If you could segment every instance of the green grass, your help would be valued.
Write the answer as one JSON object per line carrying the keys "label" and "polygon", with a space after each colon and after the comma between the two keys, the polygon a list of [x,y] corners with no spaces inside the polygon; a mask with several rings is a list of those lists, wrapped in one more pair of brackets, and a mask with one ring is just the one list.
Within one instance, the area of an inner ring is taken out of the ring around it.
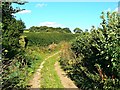
{"label": "green grass", "polygon": [[62,41],[69,41],[75,38],[77,35],[69,33],[59,33],[51,32],[53,33],[49,32],[26,32],[28,33],[24,32],[24,35],[27,36],[28,40],[29,40],[28,43],[29,46],[48,46],[48,45],[53,43],[53,42],[58,44],[59,43]]}
{"label": "green grass", "polygon": [[[25,70],[27,71],[26,83],[28,83],[29,84],[30,79],[32,79],[33,78],[33,75],[37,69],[39,68],[40,65],[45,60],[45,58],[47,58],[49,56],[53,55],[54,53],[56,53],[57,51],[59,51],[59,46],[56,49],[55,51],[49,52],[45,50],[45,51],[41,50],[42,49],[42,47],[37,47],[36,46],[34,47],[32,46],[32,47],[29,47],[26,49],[26,54],[28,58],[27,60],[28,60],[28,62],[31,62],[31,64],[30,67],[26,67],[26,69]],[[50,58],[49,64],[53,65],[53,67],[49,69],[52,70],[50,72],[51,74],[48,73],[48,76],[47,75],[45,75],[46,76],[46,78],[49,77],[49,75],[53,74],[54,78],[50,78],[53,79],[53,81],[50,81],[50,82],[53,82],[54,81],[54,84],[56,83],[57,84],[56,89],[58,86],[62,87],[59,79],[55,71],[53,70],[54,69],[54,65],[53,64],[54,64],[54,63],[56,59],[53,59],[56,58],[57,56],[53,57]],[[45,70],[48,67],[49,68],[49,65],[45,66]],[[54,78],[56,78],[55,80],[56,80],[56,81],[54,81]],[[47,85],[45,81],[45,84]],[[55,82],[57,81],[58,83]],[[50,85],[48,84],[48,86]],[[45,65],[46,65],[46,62]],[[51,67],[51,66],[50,66]],[[46,72],[46,71],[45,71]],[[46,79],[45,79],[46,80]]]}
{"label": "green grass", "polygon": [[63,85],[61,83],[59,76],[58,76],[56,71],[55,70],[54,63],[55,65],[55,63],[59,58],[58,59],[59,54],[56,54],[56,55],[46,60],[43,67],[45,68],[42,68],[41,73],[42,78],[41,79],[41,85],[40,83],[41,87],[42,88],[63,88]]}
{"label": "green grass", "polygon": [[43,61],[45,61],[43,60],[51,54],[51,53],[46,52],[42,52],[41,49],[42,48],[36,47],[28,47],[26,50],[27,53],[26,54],[28,62],[30,62],[31,63],[29,67],[26,67],[27,75],[27,79],[26,77],[27,84],[31,78],[32,78],[34,73],[35,73],[36,70],[42,62]]}
{"label": "green grass", "polygon": [[[58,44],[54,51],[49,52],[46,48],[45,50],[45,47],[29,46],[25,49],[27,62],[29,62],[30,66],[29,64],[25,69],[24,67],[25,71],[27,71],[26,79],[25,83],[29,84],[29,82],[33,77],[33,75],[39,67],[42,62],[48,57],[52,55],[60,50],[62,42],[61,44]],[[41,72],[42,76],[41,81],[41,88],[63,88],[62,84],[61,83],[60,79],[57,74],[57,73],[54,68],[55,61],[56,62],[59,58],[58,59],[59,55],[59,54],[54,55],[56,56],[51,57],[45,61],[43,68]]]}

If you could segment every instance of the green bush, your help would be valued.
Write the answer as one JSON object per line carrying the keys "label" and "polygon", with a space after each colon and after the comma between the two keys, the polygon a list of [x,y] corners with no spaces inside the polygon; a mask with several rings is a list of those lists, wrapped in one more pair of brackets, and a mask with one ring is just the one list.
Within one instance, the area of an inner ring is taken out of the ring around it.
{"label": "green bush", "polygon": [[15,55],[15,57],[11,59],[5,59],[6,61],[2,63],[7,63],[7,65],[4,65],[3,68],[4,71],[2,73],[2,77],[3,81],[0,83],[4,86],[2,86],[2,90],[14,90],[12,89],[19,90],[27,90],[28,88],[28,82],[31,76],[35,71],[37,67],[38,69],[39,64],[42,62],[40,54],[39,55],[40,51],[39,53],[35,48],[31,47],[32,48],[29,48],[23,51],[19,52],[19,54]]}
{"label": "green bush", "polygon": [[[76,62],[77,63],[72,63],[71,67],[69,70],[68,75],[74,80],[78,87],[82,89],[83,90],[119,90],[120,88],[120,58],[119,60],[120,54],[120,32],[120,26],[119,21],[120,23],[120,17],[116,12],[110,13],[108,11],[107,16],[107,18],[106,19],[104,14],[103,12],[101,17],[103,21],[101,24],[102,26],[102,28],[95,29],[91,29],[91,31],[89,32],[84,32],[78,37],[73,41],[72,46],[71,48],[75,55],[74,62]],[[71,65],[66,65],[66,67],[70,66]],[[70,61],[68,60],[67,60],[68,62]]]}

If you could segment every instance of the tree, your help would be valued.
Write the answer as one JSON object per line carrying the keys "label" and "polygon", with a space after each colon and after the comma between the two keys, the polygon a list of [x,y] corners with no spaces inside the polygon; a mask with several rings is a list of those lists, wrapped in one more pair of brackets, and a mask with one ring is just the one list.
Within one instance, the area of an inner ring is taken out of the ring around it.
{"label": "tree", "polygon": [[67,33],[71,33],[70,29],[68,28],[67,28],[55,27],[57,28],[53,27],[41,26],[39,27],[33,26],[31,27],[30,27],[29,31],[32,32],[54,32]]}
{"label": "tree", "polygon": [[70,29],[68,28],[63,28],[63,32],[67,33],[71,33]]}
{"label": "tree", "polygon": [[[22,34],[25,27],[25,24],[21,21],[23,20],[16,20],[13,15],[13,14],[18,12],[22,10],[18,8],[17,9],[13,9],[12,6],[12,2],[3,2],[2,5],[2,26],[3,24],[2,31],[2,45],[3,49],[8,51],[8,52],[5,56],[5,57],[10,58],[14,57],[15,53],[17,53],[17,51],[19,47],[19,38],[21,34]],[[18,4],[20,4],[19,2]]]}
{"label": "tree", "polygon": [[82,29],[79,28],[75,28],[74,31],[76,33],[82,33],[83,32]]}
{"label": "tree", "polygon": [[[19,42],[19,38],[22,34],[25,27],[25,25],[23,21],[21,20],[16,20],[13,14],[18,12],[22,10],[18,8],[14,9],[12,6],[12,3],[14,2],[2,2],[2,49],[3,47],[2,52],[2,66],[3,70],[2,75],[2,82],[1,80],[2,86],[2,90],[13,90],[13,88],[19,89],[24,87],[22,83],[23,83],[25,79],[21,78],[18,72],[20,71],[20,66],[23,66],[23,64],[25,61],[26,60],[24,54],[24,50],[20,48]],[[21,5],[25,3],[15,2],[14,3]],[[10,69],[14,67],[14,70]],[[21,90],[23,90],[22,88]]]}
{"label": "tree", "polygon": [[95,26],[92,26],[91,31],[92,31],[96,30]]}

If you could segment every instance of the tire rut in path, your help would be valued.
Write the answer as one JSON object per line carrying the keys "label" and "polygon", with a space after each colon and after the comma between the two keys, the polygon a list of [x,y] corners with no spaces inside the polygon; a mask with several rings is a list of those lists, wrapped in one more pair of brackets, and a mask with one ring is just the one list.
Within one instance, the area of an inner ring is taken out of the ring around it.
{"label": "tire rut in path", "polygon": [[31,87],[32,88],[40,88],[40,82],[41,74],[40,74],[42,67],[43,69],[43,64],[44,64],[46,60],[52,57],[61,52],[62,51],[59,51],[55,53],[54,54],[49,56],[41,63],[39,67],[36,71],[33,76],[33,79],[30,80],[29,84]]}
{"label": "tire rut in path", "polygon": [[70,78],[69,79],[63,70],[62,70],[58,62],[59,61],[57,61],[54,66],[55,66],[55,69],[57,73],[60,78],[61,82],[65,89],[66,88],[74,88],[76,90],[81,90],[79,89],[78,88],[73,82]]}

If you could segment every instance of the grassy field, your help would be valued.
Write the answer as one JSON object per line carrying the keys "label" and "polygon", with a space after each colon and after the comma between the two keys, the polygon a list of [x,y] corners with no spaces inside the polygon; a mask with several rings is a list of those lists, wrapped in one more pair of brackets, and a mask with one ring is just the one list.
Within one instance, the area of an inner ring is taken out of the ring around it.
{"label": "grassy field", "polygon": [[79,36],[71,33],[62,33],[52,32],[54,33],[46,32],[24,32],[24,35],[27,36],[28,40],[29,40],[28,45],[31,46],[36,46],[34,45],[39,46],[48,46],[48,45],[53,43],[53,42],[57,44],[61,42],[62,41],[69,41],[73,39],[77,36]]}

